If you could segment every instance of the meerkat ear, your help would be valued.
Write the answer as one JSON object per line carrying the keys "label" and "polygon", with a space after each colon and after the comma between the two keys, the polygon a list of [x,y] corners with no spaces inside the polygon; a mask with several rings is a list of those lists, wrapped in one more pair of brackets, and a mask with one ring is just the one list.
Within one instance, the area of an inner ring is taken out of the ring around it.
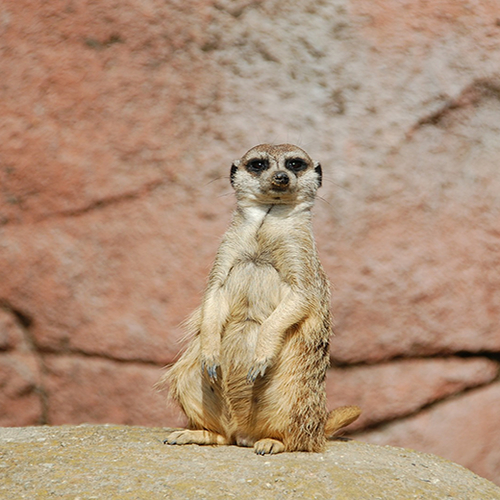
{"label": "meerkat ear", "polygon": [[322,186],[322,168],[319,162],[317,162],[315,163],[315,167],[314,169],[318,176],[318,184],[319,182],[318,188]]}
{"label": "meerkat ear", "polygon": [[234,178],[237,170],[240,163],[239,159],[238,161],[236,161],[231,165],[230,176],[230,182],[233,187],[234,187]]}

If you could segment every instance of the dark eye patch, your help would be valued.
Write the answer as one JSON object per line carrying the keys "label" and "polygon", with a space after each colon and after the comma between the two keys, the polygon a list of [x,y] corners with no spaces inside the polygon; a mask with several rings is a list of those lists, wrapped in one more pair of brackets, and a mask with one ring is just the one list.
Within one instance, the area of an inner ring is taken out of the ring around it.
{"label": "dark eye patch", "polygon": [[269,168],[269,164],[268,160],[262,159],[255,159],[248,162],[245,167],[247,171],[254,173],[260,173],[268,169]]}
{"label": "dark eye patch", "polygon": [[308,165],[305,161],[299,158],[292,158],[285,161],[285,167],[289,170],[295,173],[302,171],[306,169],[307,169]]}

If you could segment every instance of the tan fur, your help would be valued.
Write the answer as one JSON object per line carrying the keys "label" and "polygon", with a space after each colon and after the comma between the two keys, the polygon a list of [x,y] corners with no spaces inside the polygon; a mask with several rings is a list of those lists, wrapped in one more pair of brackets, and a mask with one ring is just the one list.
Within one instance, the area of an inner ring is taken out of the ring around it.
{"label": "tan fur", "polygon": [[343,407],[328,414],[326,409],[325,376],[329,361],[329,342],[331,328],[329,283],[318,258],[311,226],[311,210],[321,179],[321,167],[298,147],[286,144],[277,146],[263,145],[254,147],[231,167],[231,180],[238,202],[232,223],[218,250],[201,307],[194,312],[187,325],[193,339],[180,359],[169,369],[161,383],[170,387],[170,395],[182,408],[189,420],[189,429],[172,432],[165,441],[170,444],[234,444],[253,447],[257,454],[279,453],[285,451],[319,451],[323,449],[326,438],[356,419],[360,412],[358,407]]}

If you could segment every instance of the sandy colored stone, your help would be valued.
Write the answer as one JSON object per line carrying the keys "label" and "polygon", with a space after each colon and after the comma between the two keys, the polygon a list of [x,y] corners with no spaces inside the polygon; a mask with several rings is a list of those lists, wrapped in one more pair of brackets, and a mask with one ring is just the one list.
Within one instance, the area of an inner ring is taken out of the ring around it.
{"label": "sandy colored stone", "polygon": [[157,392],[154,386],[163,372],[157,367],[138,363],[120,363],[116,361],[75,356],[52,356],[44,356],[45,369],[44,384],[47,395],[47,403],[48,409],[47,422],[51,424],[76,423],[114,423],[156,426],[160,424],[176,426],[182,426],[184,421],[176,407],[167,404],[165,396]]}
{"label": "sandy colored stone", "polygon": [[0,429],[0,442],[2,449],[1,471],[4,479],[0,484],[0,493],[6,498],[28,498],[56,496],[67,497],[124,499],[145,498],[199,499],[224,498],[254,499],[259,498],[335,498],[339,500],[404,498],[428,500],[450,498],[468,500],[500,500],[500,489],[488,481],[455,464],[434,456],[403,449],[376,446],[358,442],[332,442],[324,453],[287,453],[274,456],[256,456],[251,449],[231,447],[168,446],[161,444],[167,430],[112,426],[65,427]]}
{"label": "sandy colored stone", "polygon": [[373,443],[407,447],[437,454],[471,469],[475,472],[500,484],[500,429],[498,425],[498,416],[500,412],[500,383],[477,389],[431,407],[412,417],[388,424],[380,429],[361,434],[357,438]]}
{"label": "sandy colored stone", "polygon": [[476,358],[462,359],[458,358],[401,360],[382,364],[329,370],[327,377],[327,397],[331,408],[343,405],[356,404],[362,408],[362,415],[349,429],[357,429],[411,414],[434,402],[473,387],[490,383],[499,375],[499,364],[488,359]]}

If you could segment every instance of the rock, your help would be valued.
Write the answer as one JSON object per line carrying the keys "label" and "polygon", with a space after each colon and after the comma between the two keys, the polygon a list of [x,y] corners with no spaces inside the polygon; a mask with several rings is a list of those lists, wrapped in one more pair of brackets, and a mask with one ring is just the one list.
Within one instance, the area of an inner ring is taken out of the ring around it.
{"label": "rock", "polygon": [[[341,369],[337,368],[331,369],[327,375],[327,396],[331,407],[354,404],[362,408],[362,415],[349,429],[357,429],[398,418],[414,413],[423,407],[469,388],[486,384],[495,380],[499,372],[499,366],[495,361],[479,358],[471,358],[467,359],[453,358],[439,359],[424,359],[400,360],[382,364],[367,366],[358,366]],[[454,459],[461,463],[459,458]]]}
{"label": "rock", "polygon": [[149,429],[136,427],[82,426],[10,428],[0,429],[0,443],[2,450],[2,474],[4,478],[0,485],[0,496],[7,498],[33,498],[43,495],[77,498],[191,498],[282,498],[391,499],[395,498],[437,500],[448,498],[468,500],[500,500],[500,488],[462,467],[435,456],[409,450],[371,445],[359,442],[331,442],[324,453],[288,453],[272,456],[256,456],[251,449],[231,447],[168,446],[161,443],[168,429]]}
{"label": "rock", "polygon": [[10,305],[0,300],[0,426],[10,426],[33,425],[44,423],[45,419],[44,393],[42,380],[40,358],[33,348],[30,337],[26,333],[29,321],[20,311],[14,311]]}
{"label": "rock", "polygon": [[500,430],[498,424],[498,410],[500,406],[500,383],[497,382],[489,386],[472,390],[464,394],[432,406],[416,415],[396,422],[387,424],[380,429],[358,434],[357,438],[373,443],[380,443],[413,448],[440,455],[450,460],[458,461],[478,474],[491,479],[498,483],[500,475]]}
{"label": "rock", "polygon": [[[497,316],[500,299],[499,286],[500,282],[499,237],[495,215],[500,208],[496,194],[500,186],[495,159],[499,151],[496,140],[496,127],[493,116],[500,111],[499,95],[494,82],[478,81],[466,89],[445,108],[424,119],[395,153],[387,157],[388,164],[373,187],[376,208],[369,218],[362,217],[354,223],[360,230],[350,228],[351,236],[357,233],[353,241],[347,234],[339,235],[342,240],[334,247],[340,260],[335,272],[337,287],[336,318],[339,335],[334,344],[333,356],[342,362],[375,361],[402,354],[414,356],[463,351],[500,351]],[[432,162],[421,161],[422,155],[432,158]],[[476,149],[474,144],[485,144]]]}
{"label": "rock", "polygon": [[[164,364],[172,361],[180,347],[179,339],[184,336],[179,324],[198,303],[202,286],[194,286],[193,280],[203,281],[206,277],[208,264],[213,258],[220,238],[210,235],[211,228],[220,225],[220,219],[207,220],[205,227],[195,227],[192,221],[197,215],[187,216],[194,209],[181,206],[175,186],[159,188],[148,196],[111,206],[74,217],[47,220],[32,227],[28,225],[13,225],[4,230],[0,245],[0,288],[13,304],[31,318],[30,331],[37,346],[43,350],[79,352],[133,361],[141,360]],[[185,250],[194,247],[204,236],[209,241],[189,266],[190,272],[186,274]],[[173,222],[182,218],[181,211],[187,219],[186,231],[180,232]],[[16,273],[9,271],[15,267]]]}
{"label": "rock", "polygon": [[185,422],[179,410],[171,404],[167,406],[166,397],[153,388],[162,372],[157,367],[136,363],[120,363],[115,361],[77,356],[67,356],[51,355],[44,358],[45,367],[44,384],[47,395],[48,421],[53,424],[68,423],[117,423],[154,426],[167,421],[170,425],[181,426]]}
{"label": "rock", "polygon": [[18,426],[39,424],[44,421],[44,412],[43,397],[39,390],[40,384],[40,372],[38,363],[34,356],[27,354],[14,354],[0,353],[0,426]]}
{"label": "rock", "polygon": [[24,338],[21,326],[20,326],[16,320],[15,315],[6,307],[2,308],[0,302],[0,352],[7,350],[14,349],[23,343]]}
{"label": "rock", "polygon": [[[322,164],[326,182],[316,209],[316,233],[322,258],[335,287],[333,301],[338,336],[332,344],[332,357],[342,363],[375,362],[399,356],[417,356],[464,351],[499,351],[498,318],[500,273],[497,222],[500,205],[497,195],[500,179],[495,166],[498,155],[497,116],[500,51],[498,28],[487,10],[478,15],[463,2],[444,4],[440,20],[426,8],[411,9],[411,17],[403,5],[392,0],[387,11],[377,2],[358,1],[353,4],[298,2],[292,10],[282,3],[247,6],[235,19],[225,7],[216,12],[208,33],[214,38],[213,57],[219,62],[228,88],[217,109],[210,117],[210,130],[228,145],[229,152],[244,140],[258,143],[270,137],[275,142],[299,140]],[[393,28],[404,33],[396,42]]]}
{"label": "rock", "polygon": [[[154,2],[145,9],[132,0],[128,0],[118,7],[110,2],[100,5],[63,6],[53,3],[28,12],[12,2],[2,8],[2,39],[7,51],[1,62],[2,73],[10,75],[2,89],[1,113],[5,120],[0,132],[3,166],[0,170],[2,201],[2,223],[22,223],[60,215],[80,213],[117,200],[128,199],[161,183],[168,182],[178,175],[177,166],[186,146],[194,138],[187,133],[192,114],[184,103],[196,99],[200,82],[207,84],[213,80],[204,64],[196,63],[200,33],[195,29],[183,29],[191,23],[201,31],[205,22],[202,10],[205,0],[195,1],[188,9],[182,5]],[[193,81],[191,72],[196,65],[198,78]]]}

